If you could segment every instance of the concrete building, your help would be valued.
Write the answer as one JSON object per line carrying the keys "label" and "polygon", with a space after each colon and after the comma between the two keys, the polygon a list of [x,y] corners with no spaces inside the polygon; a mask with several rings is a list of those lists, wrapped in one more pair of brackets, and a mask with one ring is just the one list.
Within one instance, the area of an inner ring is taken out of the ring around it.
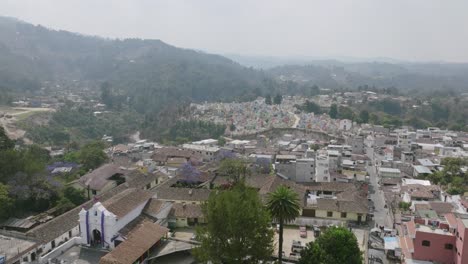
{"label": "concrete building", "polygon": [[356,135],[352,137],[350,144],[352,149],[352,153],[355,154],[363,154],[364,152],[364,136],[360,135]]}
{"label": "concrete building", "polygon": [[414,132],[402,132],[397,134],[397,146],[405,151],[410,151],[411,149],[411,145],[416,139],[416,133]]}
{"label": "concrete building", "polygon": [[332,173],[337,171],[341,162],[341,152],[336,150],[327,150],[327,152],[329,160],[329,171]]}
{"label": "concrete building", "polygon": [[296,172],[295,181],[298,182],[311,182],[315,181],[315,160],[312,158],[306,158],[302,159],[297,159],[296,162]]}
{"label": "concrete building", "polygon": [[414,170],[413,173],[413,177],[424,177],[429,175],[432,174],[432,171],[427,167],[420,165],[415,165],[413,166]]}
{"label": "concrete building", "polygon": [[378,173],[381,178],[401,178],[401,172],[399,169],[393,168],[389,168],[381,167],[379,168],[378,169]]}
{"label": "concrete building", "polygon": [[383,151],[385,161],[386,160],[393,160],[394,158],[394,150],[393,146],[387,146]]}
{"label": "concrete building", "polygon": [[346,131],[351,129],[352,127],[352,121],[348,119],[341,119],[339,125],[339,129],[342,130]]}
{"label": "concrete building", "polygon": [[195,155],[202,157],[203,161],[208,162],[215,160],[220,149],[219,147],[206,145],[192,144],[183,144],[183,148],[190,151]]}
{"label": "concrete building", "polygon": [[408,163],[412,164],[414,162],[415,156],[414,158],[414,153],[409,151],[402,151],[401,154],[401,161],[404,163]]}
{"label": "concrete building", "polygon": [[277,155],[276,157],[275,168],[277,173],[294,181],[295,181],[296,173],[296,156],[292,155]]}
{"label": "concrete building", "polygon": [[329,159],[328,155],[320,155],[316,157],[316,169],[315,174],[316,182],[330,182],[331,180],[329,169]]}
{"label": "concrete building", "polygon": [[417,261],[426,261],[429,263],[454,264],[463,264],[468,263],[468,243],[465,242],[465,238],[468,238],[468,220],[466,215],[461,215],[447,214],[441,219],[434,220],[430,219],[418,218],[403,224],[403,230],[399,239],[402,250],[404,263],[420,263]]}

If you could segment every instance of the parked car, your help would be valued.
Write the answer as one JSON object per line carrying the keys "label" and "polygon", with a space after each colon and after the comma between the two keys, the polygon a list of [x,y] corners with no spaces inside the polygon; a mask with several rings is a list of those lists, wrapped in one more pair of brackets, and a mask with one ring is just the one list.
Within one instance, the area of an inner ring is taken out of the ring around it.
{"label": "parked car", "polygon": [[291,252],[296,253],[300,253],[302,251],[303,247],[302,243],[300,242],[302,241],[298,241],[294,240],[292,241]]}
{"label": "parked car", "polygon": [[299,259],[300,257],[300,253],[292,252],[291,252],[289,257],[295,259]]}
{"label": "parked car", "polygon": [[300,228],[299,226],[300,233],[300,237],[303,238],[307,238],[307,230],[306,226],[301,226]]}
{"label": "parked car", "polygon": [[314,237],[318,237],[320,235],[321,231],[319,227],[317,226],[313,226],[314,236]]}

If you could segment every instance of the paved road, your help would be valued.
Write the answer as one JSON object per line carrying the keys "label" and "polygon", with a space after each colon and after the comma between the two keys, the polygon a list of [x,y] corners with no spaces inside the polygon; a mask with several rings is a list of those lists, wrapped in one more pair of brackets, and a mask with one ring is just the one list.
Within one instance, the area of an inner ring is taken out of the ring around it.
{"label": "paved road", "polygon": [[371,152],[370,156],[372,163],[367,169],[369,173],[370,180],[370,184],[372,191],[370,194],[370,197],[375,207],[374,216],[374,225],[382,226],[382,225],[389,228],[393,228],[393,223],[392,219],[390,215],[391,213],[389,209],[385,207],[385,201],[384,192],[380,188],[379,182],[379,178],[377,174],[376,161],[379,163],[383,157],[373,153],[373,151],[369,151]]}
{"label": "paved road", "polygon": [[[372,162],[367,169],[369,173],[370,179],[370,184],[372,191],[370,194],[370,197],[375,207],[374,213],[373,226],[371,223],[371,228],[376,226],[376,224],[379,226],[384,226],[389,228],[393,228],[393,222],[391,216],[390,217],[391,212],[385,206],[385,199],[384,194],[382,190],[380,190],[379,179],[377,173],[376,162],[379,164],[383,157],[377,154],[370,150],[368,155]],[[390,263],[387,259],[383,250],[369,249],[368,252],[369,259],[371,256],[379,258],[383,264]],[[381,263],[377,261],[371,261],[370,258],[368,264]]]}

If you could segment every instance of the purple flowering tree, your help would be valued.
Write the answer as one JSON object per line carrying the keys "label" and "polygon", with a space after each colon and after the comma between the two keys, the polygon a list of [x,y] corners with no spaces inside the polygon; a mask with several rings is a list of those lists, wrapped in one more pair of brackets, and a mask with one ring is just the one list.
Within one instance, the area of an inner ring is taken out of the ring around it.
{"label": "purple flowering tree", "polygon": [[225,149],[220,149],[217,156],[217,160],[221,161],[227,159],[231,159],[235,158],[235,153],[233,151]]}
{"label": "purple flowering tree", "polygon": [[201,172],[194,166],[189,162],[188,162],[181,166],[181,175],[183,179],[184,182],[187,183],[192,184],[200,181]]}
{"label": "purple flowering tree", "polygon": [[269,174],[271,169],[271,163],[269,159],[265,158],[260,158],[256,159],[256,167],[258,172],[265,174]]}

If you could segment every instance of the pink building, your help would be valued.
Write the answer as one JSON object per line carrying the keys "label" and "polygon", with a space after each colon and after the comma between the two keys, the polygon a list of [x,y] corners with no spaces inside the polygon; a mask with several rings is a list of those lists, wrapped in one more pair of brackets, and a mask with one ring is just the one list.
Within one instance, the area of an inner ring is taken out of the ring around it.
{"label": "pink building", "polygon": [[400,239],[400,244],[404,258],[404,262],[408,262],[408,259],[427,261],[431,261],[435,263],[448,264],[468,264],[468,243],[463,240],[468,237],[468,217],[458,216],[451,214],[447,214],[444,219],[431,220],[425,219],[418,219],[408,222],[403,225],[402,233]]}

